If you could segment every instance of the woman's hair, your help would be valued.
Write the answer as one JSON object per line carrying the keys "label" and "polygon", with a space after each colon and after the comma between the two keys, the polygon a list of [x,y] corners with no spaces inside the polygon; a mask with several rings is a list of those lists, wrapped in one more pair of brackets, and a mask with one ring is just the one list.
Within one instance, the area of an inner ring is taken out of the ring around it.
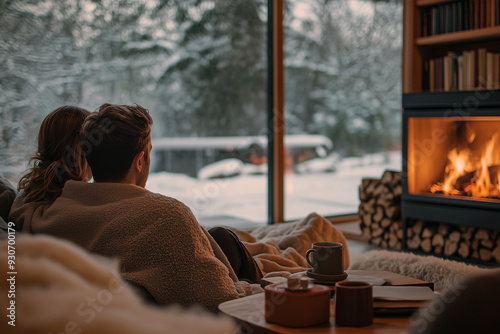
{"label": "woman's hair", "polygon": [[29,172],[22,177],[18,185],[18,191],[25,189],[25,201],[33,201],[54,200],[61,194],[63,186],[67,180],[74,180],[81,181],[86,180],[89,168],[83,155],[80,145],[80,129],[86,117],[91,114],[88,110],[74,106],[63,106],[56,109],[47,115],[41,124],[38,136],[38,146],[36,155],[29,160],[33,165]]}

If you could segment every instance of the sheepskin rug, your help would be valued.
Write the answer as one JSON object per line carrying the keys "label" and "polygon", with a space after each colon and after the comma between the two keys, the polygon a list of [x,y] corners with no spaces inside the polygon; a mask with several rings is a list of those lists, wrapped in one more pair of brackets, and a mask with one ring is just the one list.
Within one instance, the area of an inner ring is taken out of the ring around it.
{"label": "sheepskin rug", "polygon": [[409,253],[383,250],[374,250],[351,257],[351,265],[348,269],[357,270],[384,270],[434,283],[434,287],[437,292],[456,284],[467,275],[484,272],[491,270],[463,263],[439,258],[432,256],[422,256]]}
{"label": "sheepskin rug", "polygon": [[[3,279],[0,283],[0,307],[9,317],[3,316],[0,322],[0,333],[41,334],[53,333],[134,334],[232,334],[237,332],[237,324],[227,316],[215,315],[201,308],[183,308],[175,306],[158,307],[144,304],[128,284],[122,280],[118,272],[118,261],[95,256],[70,242],[43,235],[31,236],[26,234],[18,236],[15,240],[16,261],[15,265],[18,273],[13,282]],[[9,243],[5,240],[0,240],[0,263],[7,264]],[[15,295],[10,290],[15,290]]]}

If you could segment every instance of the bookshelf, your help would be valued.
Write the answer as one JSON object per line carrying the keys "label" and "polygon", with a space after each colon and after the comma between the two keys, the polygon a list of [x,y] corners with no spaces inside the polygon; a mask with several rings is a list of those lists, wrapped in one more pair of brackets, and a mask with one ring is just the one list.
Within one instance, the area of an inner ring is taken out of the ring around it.
{"label": "bookshelf", "polygon": [[[457,228],[467,226],[499,231],[498,218],[500,214],[500,207],[497,200],[479,200],[475,198],[458,198],[451,196],[430,196],[426,191],[445,169],[449,150],[464,141],[462,124],[483,119],[494,126],[500,124],[500,0],[404,0],[403,23],[403,35],[402,100],[403,112],[402,143],[403,171],[402,218],[403,224],[402,249],[408,251],[407,232],[414,222],[421,220],[425,223],[440,223]],[[413,191],[409,185],[421,182],[424,192],[420,193]],[[473,255],[461,259],[468,262],[473,262],[479,259]],[[433,133],[447,133],[442,136],[433,137]],[[430,253],[438,252],[433,244]],[[442,76],[440,83],[436,80],[438,73]],[[485,143],[475,143],[476,149]]]}
{"label": "bookshelf", "polygon": [[[403,93],[439,92],[460,91],[483,89],[495,90],[500,88],[500,9],[500,0],[404,0],[403,72]],[[436,68],[443,79],[436,88]],[[436,67],[435,61],[446,63]],[[455,67],[451,74],[451,63]],[[445,78],[449,78],[446,82],[448,87],[445,87]],[[459,76],[457,68],[462,69]],[[467,83],[459,86],[459,78],[461,83]],[[444,69],[448,69],[445,76]],[[433,71],[429,69],[432,64]],[[472,52],[473,58],[469,59]]]}

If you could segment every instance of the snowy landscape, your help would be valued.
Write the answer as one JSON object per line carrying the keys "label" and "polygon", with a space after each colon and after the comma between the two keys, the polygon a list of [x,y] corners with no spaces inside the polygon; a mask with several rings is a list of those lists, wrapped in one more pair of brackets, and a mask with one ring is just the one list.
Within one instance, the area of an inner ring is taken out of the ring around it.
{"label": "snowy landscape", "polygon": [[[63,1],[48,0],[39,2],[6,1],[0,5],[0,65],[1,81],[0,90],[0,172],[9,179],[18,180],[34,150],[39,124],[50,111],[62,105],[70,104],[94,110],[103,103],[139,104],[149,109],[154,120],[153,137],[181,137],[185,138],[264,135],[267,129],[267,1],[256,0],[240,1],[134,0],[112,1],[73,0]],[[334,143],[335,152],[344,158],[399,149],[400,142],[402,13],[401,0],[377,1],[350,0],[346,1],[294,0],[287,2],[284,18],[285,120],[287,135],[324,135]],[[300,188],[297,183],[288,187]]]}
{"label": "snowy landscape", "polygon": [[[24,172],[29,158],[34,155],[39,125],[49,112],[62,105],[76,105],[93,111],[103,103],[140,104],[149,110],[154,120],[152,132],[153,139],[168,137],[168,145],[172,144],[172,137],[187,139],[267,136],[267,79],[268,67],[267,46],[268,2],[260,0],[233,1],[157,0],[72,0],[62,1],[48,0],[38,2],[0,1],[0,96],[0,173],[16,184]],[[286,2],[284,17],[284,119],[286,135],[318,135],[326,137],[333,145],[326,158],[304,161],[285,173],[285,220],[301,218],[313,211],[323,215],[349,214],[357,211],[359,185],[363,177],[380,177],[385,169],[401,170],[401,88],[402,2],[398,0],[376,1],[350,0],[342,1],[292,0]],[[267,224],[268,185],[266,165],[247,165],[242,161],[224,161],[206,166],[181,170],[167,169],[171,173],[152,171],[147,186],[150,190],[177,198],[188,205],[202,224]],[[177,161],[188,155],[179,156],[165,161]],[[227,177],[212,178],[222,171]]]}
{"label": "snowy landscape", "polygon": [[[199,179],[180,174],[166,173],[166,172],[150,174],[146,188],[152,191],[176,198],[189,206],[202,225],[216,225],[219,218],[225,224],[240,227],[263,225],[267,223],[267,174],[256,175],[251,173],[255,166],[248,165],[240,175],[228,178],[208,179]],[[324,158],[307,162],[320,166],[314,171],[298,174],[285,174],[285,220],[291,220],[300,219],[312,211],[326,216],[357,213],[359,203],[358,194],[358,189],[361,183],[361,179],[367,177],[380,178],[385,169],[401,171],[401,152],[395,151],[384,154],[372,154],[359,158],[347,158],[340,161],[335,172],[322,172],[320,167],[324,165]]]}

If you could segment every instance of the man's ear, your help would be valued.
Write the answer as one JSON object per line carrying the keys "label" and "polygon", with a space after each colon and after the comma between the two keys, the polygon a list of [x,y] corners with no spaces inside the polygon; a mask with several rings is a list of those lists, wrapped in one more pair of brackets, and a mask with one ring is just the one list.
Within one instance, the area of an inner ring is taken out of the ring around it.
{"label": "man's ear", "polygon": [[146,152],[142,151],[135,155],[133,162],[133,166],[136,170],[136,171],[140,173],[144,167],[144,163],[142,158],[143,158],[145,153]]}

